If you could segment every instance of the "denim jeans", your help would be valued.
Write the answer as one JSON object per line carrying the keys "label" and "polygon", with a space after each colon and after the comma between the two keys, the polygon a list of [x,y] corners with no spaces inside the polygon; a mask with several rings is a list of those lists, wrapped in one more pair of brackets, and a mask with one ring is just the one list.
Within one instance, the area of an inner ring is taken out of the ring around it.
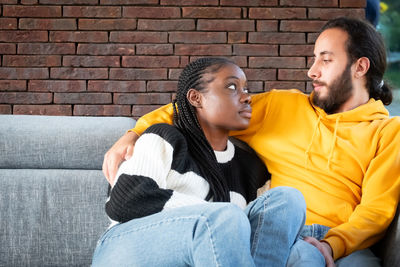
{"label": "denim jeans", "polygon": [[103,235],[99,241],[93,257],[93,266],[217,266],[285,266],[291,248],[304,224],[305,218],[305,204],[304,199],[300,192],[295,189],[287,187],[279,187],[268,191],[254,201],[250,203],[244,212],[234,204],[226,203],[209,203],[184,207],[160,212],[155,214],[114,226]]}
{"label": "denim jeans", "polygon": [[[315,247],[301,239],[305,237],[309,236],[313,237],[319,240],[323,239],[326,234],[330,228],[326,226],[315,224],[311,225],[305,225],[301,231],[299,240],[297,240],[292,248],[287,265],[289,267],[293,267],[320,266],[325,267],[325,259],[316,247]],[[374,255],[370,249],[365,249],[354,252],[347,256],[339,259],[335,261],[336,267],[356,267],[360,266],[367,267],[375,267],[380,266],[380,259]]]}

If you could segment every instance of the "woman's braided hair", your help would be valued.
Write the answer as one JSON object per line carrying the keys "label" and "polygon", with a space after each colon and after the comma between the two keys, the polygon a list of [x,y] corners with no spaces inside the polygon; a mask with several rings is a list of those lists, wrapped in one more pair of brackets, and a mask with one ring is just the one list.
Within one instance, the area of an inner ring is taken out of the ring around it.
{"label": "woman's braided hair", "polygon": [[191,155],[197,163],[202,175],[209,183],[210,189],[206,199],[210,200],[212,197],[214,202],[225,202],[230,201],[229,190],[221,169],[217,162],[215,154],[211,146],[205,136],[196,116],[196,109],[190,103],[187,98],[187,92],[192,88],[202,92],[210,81],[204,80],[204,74],[209,73],[215,73],[223,66],[234,63],[224,58],[201,58],[188,64],[184,69],[179,78],[175,101],[173,101],[174,117],[174,125],[181,130],[186,137],[188,144],[188,148]]}

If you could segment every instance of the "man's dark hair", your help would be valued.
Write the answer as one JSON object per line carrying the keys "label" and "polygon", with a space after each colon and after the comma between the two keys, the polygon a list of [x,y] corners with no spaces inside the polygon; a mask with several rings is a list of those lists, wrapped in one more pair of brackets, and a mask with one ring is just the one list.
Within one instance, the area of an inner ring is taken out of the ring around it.
{"label": "man's dark hair", "polygon": [[188,64],[182,72],[179,78],[175,101],[173,101],[174,115],[174,125],[180,129],[185,136],[188,143],[188,148],[191,155],[196,161],[202,175],[206,179],[210,186],[210,190],[206,199],[208,200],[212,197],[215,202],[225,202],[230,200],[228,187],[225,180],[221,169],[219,166],[213,149],[206,138],[196,116],[196,109],[190,103],[187,98],[187,92],[192,88],[201,91],[205,89],[207,84],[212,81],[204,79],[204,74],[217,72],[221,67],[234,63],[224,58],[201,58]]}
{"label": "man's dark hair", "polygon": [[370,62],[370,67],[366,75],[367,80],[366,83],[366,87],[368,88],[370,97],[382,101],[384,105],[389,105],[392,101],[393,96],[390,87],[383,80],[383,76],[386,69],[386,54],[384,42],[381,36],[369,22],[357,19],[345,17],[341,17],[328,21],[322,29],[321,32],[328,29],[337,28],[343,30],[348,34],[347,47],[347,54],[352,63],[362,57],[367,57]]}

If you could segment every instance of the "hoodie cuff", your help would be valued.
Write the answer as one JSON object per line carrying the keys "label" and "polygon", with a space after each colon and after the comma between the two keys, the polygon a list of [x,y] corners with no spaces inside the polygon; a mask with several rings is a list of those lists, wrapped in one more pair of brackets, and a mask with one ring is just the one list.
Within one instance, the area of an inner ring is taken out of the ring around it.
{"label": "hoodie cuff", "polygon": [[331,246],[333,254],[333,258],[335,261],[340,258],[344,256],[345,252],[345,245],[341,238],[340,238],[336,236],[330,236],[322,240],[326,242]]}

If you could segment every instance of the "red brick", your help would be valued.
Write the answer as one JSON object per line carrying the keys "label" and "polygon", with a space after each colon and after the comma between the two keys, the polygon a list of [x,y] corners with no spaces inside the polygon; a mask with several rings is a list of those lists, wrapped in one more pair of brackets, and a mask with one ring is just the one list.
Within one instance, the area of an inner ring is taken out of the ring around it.
{"label": "red brick", "polygon": [[0,54],[15,54],[16,52],[16,45],[14,44],[8,44],[0,43]]}
{"label": "red brick", "polygon": [[151,68],[164,68],[179,67],[179,65],[180,61],[178,56],[123,56],[122,59],[122,67],[126,67]]}
{"label": "red brick", "polygon": [[86,91],[86,81],[56,80],[30,80],[28,86],[28,90],[31,91],[36,91],[57,92],[82,92]]}
{"label": "red brick", "polygon": [[280,31],[301,32],[319,32],[322,27],[322,26],[326,24],[326,21],[317,21],[297,20],[298,21],[294,20],[289,21],[285,20],[281,22],[280,27]]}
{"label": "red brick", "polygon": [[307,43],[315,43],[315,42],[318,37],[320,33],[308,33],[307,36]]}
{"label": "red brick", "polygon": [[52,94],[50,93],[41,93],[21,92],[0,92],[0,103],[9,104],[23,104],[27,103],[34,104],[44,104],[51,103],[52,101]]}
{"label": "red brick", "polygon": [[258,32],[263,31],[277,31],[278,29],[278,21],[276,20],[257,20],[257,22],[256,27]]}
{"label": "red brick", "polygon": [[72,110],[71,105],[14,105],[13,112],[13,114],[17,114],[38,115],[44,115],[63,116],[71,116],[72,114]]}
{"label": "red brick", "polygon": [[21,0],[20,3],[24,5],[29,5],[38,4],[38,1],[40,0]]}
{"label": "red brick", "polygon": [[211,20],[199,19],[197,25],[197,30],[204,31],[254,31],[255,29],[255,24],[254,20]]}
{"label": "red brick", "polygon": [[11,105],[0,105],[0,114],[11,114]]}
{"label": "red brick", "polygon": [[[247,57],[245,56],[224,56],[222,57],[230,60],[240,67],[247,67]],[[202,56],[191,56],[190,58],[190,62],[192,62],[200,58],[202,58]],[[212,56],[215,57],[220,57],[218,56]],[[184,67],[186,66],[181,66]]]}
{"label": "red brick", "polygon": [[169,43],[209,43],[213,44],[222,43],[226,43],[227,41],[226,33],[220,32],[171,32],[169,35]]}
{"label": "red brick", "polygon": [[19,31],[0,31],[0,42],[47,42],[48,40],[48,35],[47,31],[21,31],[17,30]]}
{"label": "red brick", "polygon": [[98,29],[105,30],[135,30],[136,28],[136,20],[132,19],[79,19],[79,22],[78,26],[79,30],[100,30]]}
{"label": "red brick", "polygon": [[48,79],[49,77],[48,68],[13,68],[3,67],[1,68],[0,69],[0,79]]}
{"label": "red brick", "polygon": [[280,6],[293,6],[298,7],[302,6],[309,7],[337,7],[338,5],[338,0],[322,0],[324,1],[318,0],[280,0]]}
{"label": "red brick", "polygon": [[18,45],[18,54],[37,54],[41,55],[52,54],[75,54],[75,44],[71,43],[45,43],[41,44],[35,43],[23,43]]}
{"label": "red brick", "polygon": [[301,44],[305,43],[305,33],[292,33],[270,32],[250,32],[249,35],[249,43],[255,43],[276,44]]}
{"label": "red brick", "polygon": [[147,85],[147,92],[176,92],[177,88],[177,81],[149,81]]}
{"label": "red brick", "polygon": [[112,98],[110,93],[54,93],[54,103],[61,104],[108,104],[112,103]]}
{"label": "red brick", "polygon": [[101,92],[145,92],[146,90],[146,82],[144,81],[110,81],[106,80],[108,81],[89,81],[88,84],[88,91]]}
{"label": "red brick", "polygon": [[161,0],[160,3],[160,5],[173,6],[217,6],[218,4],[218,0],[204,0],[200,1],[196,0]]}
{"label": "red brick", "polygon": [[44,67],[61,66],[61,56],[51,55],[47,56],[43,55],[38,56],[16,55],[4,55],[3,58],[3,66],[14,66],[18,67],[21,66]]}
{"label": "red brick", "polygon": [[245,32],[229,32],[228,35],[228,43],[246,43],[247,39],[247,33]]}
{"label": "red brick", "polygon": [[81,5],[85,4],[90,5],[96,5],[98,4],[98,0],[40,0],[40,4],[66,4]]}
{"label": "red brick", "polygon": [[217,18],[221,19],[226,18],[232,18],[237,19],[241,18],[241,12],[242,12],[241,8],[237,8],[217,7],[183,7],[182,10],[182,17],[187,18]]}
{"label": "red brick", "polygon": [[131,106],[129,105],[74,105],[73,115],[76,116],[130,116],[131,114]]}
{"label": "red brick", "polygon": [[307,83],[306,81],[306,90],[304,90],[308,93],[311,93],[313,91],[313,87],[312,82],[308,81]]}
{"label": "red brick", "polygon": [[27,86],[25,85],[27,84],[25,80],[0,80],[0,91],[26,91]]}
{"label": "red brick", "polygon": [[114,104],[134,104],[132,105],[141,104],[166,104],[171,102],[171,95],[168,93],[137,93],[133,94],[123,93],[115,93],[114,96]]}
{"label": "red brick", "polygon": [[127,43],[167,43],[168,39],[168,33],[166,32],[135,32],[120,31],[116,32],[111,32],[110,35],[110,42]]}
{"label": "red brick", "polygon": [[133,44],[78,44],[77,53],[77,54],[96,55],[134,55],[135,53],[135,45]]}
{"label": "red brick", "polygon": [[180,75],[182,71],[182,69],[169,69],[168,78],[168,79],[173,80],[178,80]]}
{"label": "red brick", "polygon": [[247,87],[250,93],[255,93],[264,91],[263,90],[263,82],[255,81],[250,81],[249,83],[248,81],[248,85]]}
{"label": "red brick", "polygon": [[139,19],[137,29],[140,30],[144,30],[165,31],[184,31],[195,30],[195,24],[194,20],[190,19],[180,20],[149,20]]}
{"label": "red brick", "polygon": [[189,56],[180,56],[180,66],[178,67],[185,67],[189,62]]}
{"label": "red brick", "polygon": [[314,45],[280,45],[280,56],[312,56],[313,54]]}
{"label": "red brick", "polygon": [[278,80],[288,80],[286,81],[295,80],[308,80],[307,74],[307,70],[299,69],[279,69],[278,72]]}
{"label": "red brick", "polygon": [[18,2],[18,0],[0,0],[0,4],[17,4]]}
{"label": "red brick", "polygon": [[110,71],[110,79],[121,80],[163,80],[167,78],[167,70],[165,69],[133,69],[123,68],[125,69],[119,68],[111,68]]}
{"label": "red brick", "polygon": [[76,30],[77,28],[75,19],[38,19],[24,18],[20,18],[19,23],[19,28],[21,29],[25,29],[50,30]]}
{"label": "red brick", "polygon": [[365,8],[366,6],[367,1],[365,0],[339,0],[340,2],[340,7],[356,7]]}
{"label": "red brick", "polygon": [[215,44],[204,45],[200,44],[196,45],[186,44],[178,44],[176,45],[175,46],[175,54],[178,55],[215,55],[219,56],[224,55],[231,55],[231,45]]}
{"label": "red brick", "polygon": [[307,68],[310,68],[314,62],[314,57],[307,57]]}
{"label": "red brick", "polygon": [[250,57],[249,60],[249,67],[252,68],[304,68],[306,64],[305,62],[305,58],[303,57]]}
{"label": "red brick", "polygon": [[120,57],[118,56],[64,56],[63,59],[63,66],[82,67],[119,67],[120,65]]}
{"label": "red brick", "polygon": [[57,79],[107,79],[108,77],[108,69],[106,68],[73,68],[66,67],[62,68],[51,68],[50,71],[50,78]]}
{"label": "red brick", "polygon": [[100,0],[100,4],[103,5],[151,5],[158,4],[158,1],[160,0]]}
{"label": "red brick", "polygon": [[262,81],[269,80],[276,80],[276,70],[274,69],[244,69],[244,71],[246,75],[248,80],[258,80]]}
{"label": "red brick", "polygon": [[364,8],[360,9],[350,8],[328,8],[330,9],[324,8],[309,8],[308,15],[309,19],[320,19],[327,20],[342,16],[352,17],[363,18],[365,17],[365,10]]}
{"label": "red brick", "polygon": [[160,105],[134,105],[132,108],[132,116],[134,116],[134,118],[138,118],[162,106]]}
{"label": "red brick", "polygon": [[176,7],[137,7],[125,6],[124,5],[122,15],[123,13],[123,17],[134,18],[179,18],[180,16],[180,8]]}
{"label": "red brick", "polygon": [[302,91],[305,91],[305,82],[301,82],[283,81],[268,81],[266,82],[265,83],[265,91],[269,91],[272,89],[298,89]]}
{"label": "red brick", "polygon": [[13,29],[17,29],[17,19],[15,18],[0,18],[0,29],[9,30]]}
{"label": "red brick", "polygon": [[173,53],[173,45],[171,44],[154,44],[150,45],[146,44],[137,44],[136,47],[136,54],[141,55],[172,55]]}
{"label": "red brick", "polygon": [[84,32],[70,31],[51,31],[49,35],[50,42],[69,42],[90,43],[103,43],[108,42],[108,33],[104,31],[94,32],[82,31]]}
{"label": "red brick", "polygon": [[20,6],[16,6],[12,5],[14,6],[4,6],[3,9],[3,16],[10,17],[61,17],[61,7],[57,6],[24,6],[18,5]]}
{"label": "red brick", "polygon": [[277,6],[278,4],[278,0],[251,0],[253,1],[245,0],[221,0],[220,3],[221,1],[220,5],[225,6]]}
{"label": "red brick", "polygon": [[249,18],[252,19],[301,19],[306,18],[306,8],[250,8],[249,11]]}
{"label": "red brick", "polygon": [[233,54],[236,55],[259,56],[277,56],[278,54],[278,45],[274,45],[254,44],[237,44],[233,45]]}
{"label": "red brick", "polygon": [[112,18],[121,17],[121,7],[114,7],[106,6],[108,7],[102,6],[64,6],[63,9],[63,17],[79,17],[77,18],[86,17],[107,18]]}

